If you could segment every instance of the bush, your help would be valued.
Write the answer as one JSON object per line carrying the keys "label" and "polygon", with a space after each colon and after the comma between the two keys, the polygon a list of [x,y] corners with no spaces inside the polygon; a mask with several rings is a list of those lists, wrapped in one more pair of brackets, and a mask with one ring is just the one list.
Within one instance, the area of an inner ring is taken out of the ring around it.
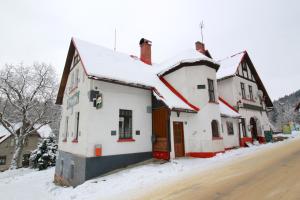
{"label": "bush", "polygon": [[50,138],[43,139],[39,144],[36,150],[32,151],[29,159],[30,161],[30,165],[32,168],[36,168],[40,170],[43,170],[49,168],[47,167],[55,166],[56,158],[57,147],[56,139],[53,137],[48,137]]}

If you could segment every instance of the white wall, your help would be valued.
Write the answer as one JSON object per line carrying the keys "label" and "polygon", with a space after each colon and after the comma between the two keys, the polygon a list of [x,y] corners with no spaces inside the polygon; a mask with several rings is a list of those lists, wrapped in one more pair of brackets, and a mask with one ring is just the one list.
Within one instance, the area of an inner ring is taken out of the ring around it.
{"label": "white wall", "polygon": [[[208,84],[208,79],[214,80],[215,94],[216,101],[218,101],[218,90],[216,80],[216,69],[201,65],[199,66],[194,66],[184,67],[165,76],[166,80],[187,99],[191,103],[196,106],[200,107],[200,111],[196,114],[188,113],[180,113],[179,118],[175,112],[171,112],[170,124],[171,132],[171,140],[172,148],[171,157],[175,156],[174,148],[173,123],[175,121],[179,121],[188,122],[184,126],[185,148],[185,153],[194,152],[215,152],[224,150],[223,140],[212,140],[211,121],[215,119],[219,124],[219,131],[221,135],[221,120],[219,106],[217,103],[209,103]],[[196,85],[205,85],[205,89],[198,89]]]}
{"label": "white wall", "polygon": [[[111,155],[144,152],[148,152],[152,151],[151,134],[152,136],[152,118],[151,113],[147,113],[147,106],[151,106],[151,91],[147,90],[114,84],[96,80],[88,79],[80,62],[71,72],[70,74],[78,68],[79,70],[79,81],[78,88],[70,93],[68,89],[71,82],[71,75],[68,79],[62,105],[62,117],[60,129],[59,150],[68,152],[79,155],[90,157],[94,156],[95,144],[102,144],[102,156]],[[134,142],[118,142],[119,136],[119,109],[125,109],[132,110],[132,126]],[[100,91],[103,96],[103,105],[101,109],[97,109],[93,106],[93,102],[89,101],[88,93],[91,89]],[[72,108],[67,109],[67,100],[78,91],[80,92],[79,103]],[[78,143],[73,143],[72,141],[75,136],[75,112],[80,112]],[[65,122],[67,115],[69,118],[69,134],[66,142],[61,141],[65,138]],[[114,130],[117,132],[117,136],[112,136],[110,132]],[[140,135],[135,134],[136,129],[140,131]]]}
{"label": "white wall", "polygon": [[[152,151],[151,134],[152,136],[152,117],[151,113],[147,113],[147,106],[151,106],[151,91],[124,86],[100,81],[92,80],[91,88],[99,90],[103,97],[103,105],[101,109],[97,109],[92,106],[92,101],[88,107],[84,108],[89,114],[87,118],[89,126],[87,127],[88,137],[86,153],[86,156],[94,156],[94,148],[95,144],[101,144],[102,146],[103,155],[112,155]],[[132,132],[134,142],[118,142],[119,136],[119,109],[132,110]],[[113,136],[111,135],[111,131],[116,131],[117,135]],[[140,135],[135,134],[136,130],[140,130]]]}
{"label": "white wall", "polygon": [[[224,147],[226,148],[237,147],[239,146],[239,126],[238,122],[239,120],[235,118],[221,117],[222,125],[222,134],[224,143]],[[226,122],[231,122],[233,123],[233,127],[234,133],[233,135],[228,135],[228,131]]]}
{"label": "white wall", "polygon": [[[62,106],[62,116],[60,124],[59,141],[59,150],[60,150],[80,155],[85,155],[86,148],[87,134],[86,124],[85,123],[88,113],[81,109],[86,106],[88,97],[87,92],[90,87],[90,82],[85,73],[81,61],[72,69],[68,78],[64,94]],[[79,134],[78,139],[79,143],[73,143],[72,141],[75,136],[75,113],[80,111]],[[73,90],[74,91],[69,91],[71,83],[71,74],[75,72],[78,68],[79,72],[78,79],[78,88]],[[80,92],[79,97],[79,103],[72,108],[67,109],[67,100],[79,91]],[[68,134],[66,143],[62,141],[66,136],[66,117],[69,116]]]}
{"label": "white wall", "polygon": [[[216,70],[212,68],[208,67],[204,65],[200,65],[198,66],[192,66],[184,67],[171,73],[166,75],[164,78],[191,103],[196,106],[201,107],[199,108],[206,106],[209,101],[208,88],[208,79],[214,80],[215,96],[217,102],[218,100],[218,89],[216,81]],[[198,89],[196,85],[205,85],[205,89]]]}

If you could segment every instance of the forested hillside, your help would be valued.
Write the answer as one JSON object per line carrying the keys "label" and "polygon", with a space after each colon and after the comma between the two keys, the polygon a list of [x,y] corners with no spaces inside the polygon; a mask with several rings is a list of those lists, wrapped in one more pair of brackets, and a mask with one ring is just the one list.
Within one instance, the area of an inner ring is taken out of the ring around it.
{"label": "forested hillside", "polygon": [[269,118],[272,123],[277,129],[281,129],[282,125],[291,121],[298,123],[300,123],[300,113],[295,111],[296,104],[300,102],[300,90],[297,91],[291,94],[278,99],[273,102],[274,106],[274,107],[273,111],[269,112]]}

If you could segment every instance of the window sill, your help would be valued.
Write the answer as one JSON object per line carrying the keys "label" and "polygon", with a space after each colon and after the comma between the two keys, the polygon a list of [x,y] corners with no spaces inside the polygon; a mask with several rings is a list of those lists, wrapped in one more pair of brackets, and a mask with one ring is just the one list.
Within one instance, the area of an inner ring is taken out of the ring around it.
{"label": "window sill", "polygon": [[212,140],[223,140],[223,137],[212,137]]}
{"label": "window sill", "polygon": [[78,139],[74,139],[73,138],[72,143],[78,143]]}
{"label": "window sill", "polygon": [[210,101],[207,103],[218,104],[220,103],[216,101]]}
{"label": "window sill", "polygon": [[117,143],[118,142],[135,142],[135,140],[131,138],[129,139],[118,139]]}

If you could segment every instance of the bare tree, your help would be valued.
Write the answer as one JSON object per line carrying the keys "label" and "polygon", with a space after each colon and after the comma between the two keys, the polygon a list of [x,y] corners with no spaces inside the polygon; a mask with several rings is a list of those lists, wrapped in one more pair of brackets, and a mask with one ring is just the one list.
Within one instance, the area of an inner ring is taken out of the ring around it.
{"label": "bare tree", "polygon": [[15,65],[6,65],[4,69],[0,70],[0,100],[2,100],[0,114],[0,124],[15,138],[15,149],[11,164],[10,169],[15,169],[18,165],[23,147],[24,142],[27,136],[35,132],[43,126],[51,122],[46,114],[53,104],[53,101],[56,93],[57,83],[56,74],[54,68],[50,65],[36,63],[30,66],[24,66],[23,64]]}

